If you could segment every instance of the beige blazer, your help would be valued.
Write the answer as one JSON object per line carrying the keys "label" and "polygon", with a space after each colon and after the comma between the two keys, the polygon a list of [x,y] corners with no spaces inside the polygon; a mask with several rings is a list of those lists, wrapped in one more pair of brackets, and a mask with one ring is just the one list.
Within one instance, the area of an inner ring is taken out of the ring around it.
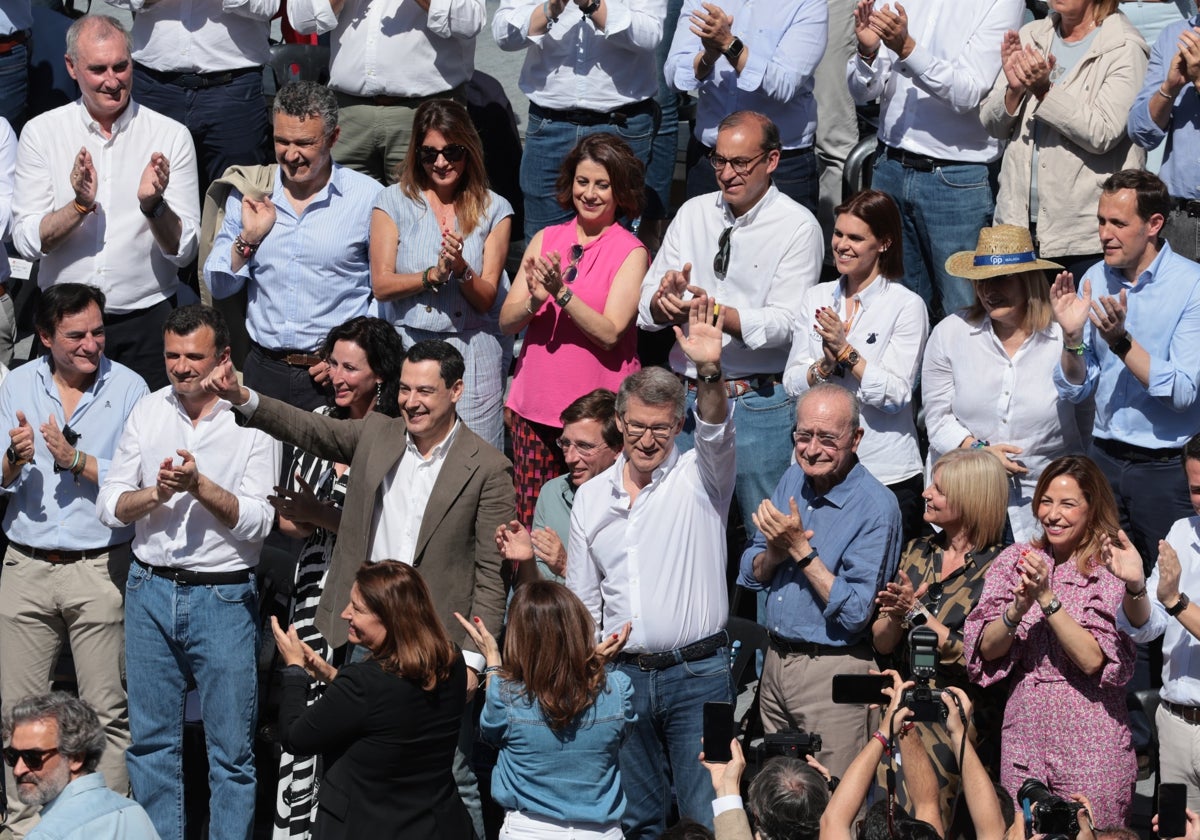
{"label": "beige blazer", "polygon": [[[494,633],[501,627],[506,601],[506,588],[501,576],[501,557],[494,541],[497,527],[516,518],[512,465],[507,458],[464,426],[460,426],[429,498],[416,545],[414,563],[430,589],[436,607],[452,638],[466,650],[476,650],[452,614],[479,615]],[[370,557],[373,517],[381,483],[405,453],[405,421],[373,412],[361,420],[338,420],[300,409],[261,395],[258,410],[246,423],[303,450],[350,465],[350,476],[339,530],[326,583],[314,620],[318,629],[334,647],[347,641],[347,623],[338,617],[347,604],[356,571]]]}

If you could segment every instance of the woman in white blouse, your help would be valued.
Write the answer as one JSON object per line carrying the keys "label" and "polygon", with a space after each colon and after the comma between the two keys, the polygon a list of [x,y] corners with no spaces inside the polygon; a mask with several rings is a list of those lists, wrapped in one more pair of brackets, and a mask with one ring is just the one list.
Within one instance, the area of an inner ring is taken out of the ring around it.
{"label": "woman in white blouse", "polygon": [[1061,270],[1058,264],[1036,258],[1029,230],[1016,226],[1002,225],[981,230],[975,252],[959,252],[945,262],[948,273],[974,282],[975,305],[941,321],[929,337],[922,370],[922,390],[929,443],[929,463],[933,463],[946,452],[959,447],[985,448],[999,458],[1009,476],[1009,516],[1014,538],[1020,543],[1034,538],[1038,529],[1031,502],[1036,483],[1045,465],[1058,456],[1085,450],[1094,410],[1091,404],[1077,406],[1059,398],[1051,377],[1063,351],[1062,332],[1053,318],[1045,269]]}
{"label": "woman in white blouse", "polygon": [[896,494],[902,513],[905,541],[917,535],[922,527],[922,468],[913,416],[912,396],[929,327],[924,300],[898,282],[903,273],[901,219],[894,201],[885,193],[866,189],[836,208],[832,251],[841,276],[836,282],[820,284],[806,291],[801,308],[802,318],[795,323],[792,346],[783,380],[787,393],[797,396],[819,382],[829,381],[842,385],[859,397],[864,435],[857,451],[861,463]]}

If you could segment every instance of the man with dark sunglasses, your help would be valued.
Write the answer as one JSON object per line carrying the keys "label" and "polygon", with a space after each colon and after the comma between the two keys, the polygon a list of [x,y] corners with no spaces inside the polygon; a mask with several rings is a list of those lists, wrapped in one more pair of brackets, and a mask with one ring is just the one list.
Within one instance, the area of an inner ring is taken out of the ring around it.
{"label": "man with dark sunglasses", "polygon": [[[96,519],[96,496],[131,408],[149,390],[140,375],[105,356],[104,294],[92,286],[62,282],[42,292],[33,318],[45,355],[14,370],[0,388],[0,420],[8,430],[9,444],[2,461],[2,492],[10,498],[2,526],[10,541],[0,579],[0,693],[6,713],[19,698],[44,691],[64,642],[71,645],[81,696],[95,708],[104,729],[107,747],[99,760],[104,776],[116,791],[129,788],[123,755],[131,737],[121,663],[124,647],[123,592],[130,561],[131,527],[109,528]],[[35,818],[35,810],[20,800],[11,767],[7,773],[9,827],[23,835]]]}
{"label": "man with dark sunglasses", "polygon": [[4,764],[16,775],[16,798],[32,808],[41,808],[41,821],[26,835],[27,840],[49,840],[53,838],[111,838],[115,840],[159,840],[147,813],[139,804],[106,788],[104,776],[97,769],[107,741],[104,727],[93,709],[84,701],[62,692],[24,697],[4,714],[3,735],[7,745],[3,751]]}
{"label": "man with dark sunglasses", "polygon": [[274,100],[273,131],[277,167],[270,193],[229,189],[223,222],[204,267],[204,275],[214,298],[223,299],[249,288],[246,323],[251,345],[242,369],[247,387],[308,411],[325,404],[329,367],[317,352],[329,331],[352,317],[376,314],[371,287],[368,247],[371,216],[381,185],[374,179],[333,162],[332,150],[339,137],[339,107],[331,89],[311,82],[286,84]]}

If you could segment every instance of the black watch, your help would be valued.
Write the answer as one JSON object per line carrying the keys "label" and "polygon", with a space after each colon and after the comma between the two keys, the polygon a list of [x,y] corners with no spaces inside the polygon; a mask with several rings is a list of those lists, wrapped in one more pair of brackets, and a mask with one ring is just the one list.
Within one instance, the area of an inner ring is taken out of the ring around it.
{"label": "black watch", "polygon": [[14,446],[10,445],[5,452],[8,460],[11,465],[17,465],[21,460]]}
{"label": "black watch", "polygon": [[796,562],[797,569],[802,570],[812,563],[812,561],[818,557],[818,550],[813,547],[807,555]]}
{"label": "black watch", "polygon": [[736,65],[745,49],[745,46],[741,39],[735,36],[730,43],[722,52],[731,64]]}
{"label": "black watch", "polygon": [[1168,615],[1172,617],[1177,617],[1189,605],[1190,600],[1185,593],[1180,592],[1177,602],[1172,607],[1164,607]]}
{"label": "black watch", "polygon": [[600,6],[600,0],[594,0],[590,4],[580,7],[580,10],[583,15],[590,18],[593,14],[599,10]]}
{"label": "black watch", "polygon": [[158,200],[153,207],[147,210],[138,206],[144,216],[149,219],[156,219],[162,216],[167,208],[167,204],[164,198],[160,196]]}
{"label": "black watch", "polygon": [[1121,359],[1128,353],[1132,346],[1131,339],[1126,331],[1121,338],[1109,345],[1110,350]]}

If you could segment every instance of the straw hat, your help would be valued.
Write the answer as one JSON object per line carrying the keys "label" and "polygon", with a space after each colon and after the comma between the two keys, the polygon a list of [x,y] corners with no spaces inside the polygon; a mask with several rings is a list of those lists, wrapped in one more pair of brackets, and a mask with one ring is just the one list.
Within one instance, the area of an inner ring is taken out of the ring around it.
{"label": "straw hat", "polygon": [[1035,252],[1030,231],[1026,228],[1010,225],[998,225],[980,229],[975,251],[966,251],[955,253],[946,260],[945,269],[949,274],[966,279],[977,280],[993,278],[1037,269],[1062,270],[1064,266],[1038,258]]}

